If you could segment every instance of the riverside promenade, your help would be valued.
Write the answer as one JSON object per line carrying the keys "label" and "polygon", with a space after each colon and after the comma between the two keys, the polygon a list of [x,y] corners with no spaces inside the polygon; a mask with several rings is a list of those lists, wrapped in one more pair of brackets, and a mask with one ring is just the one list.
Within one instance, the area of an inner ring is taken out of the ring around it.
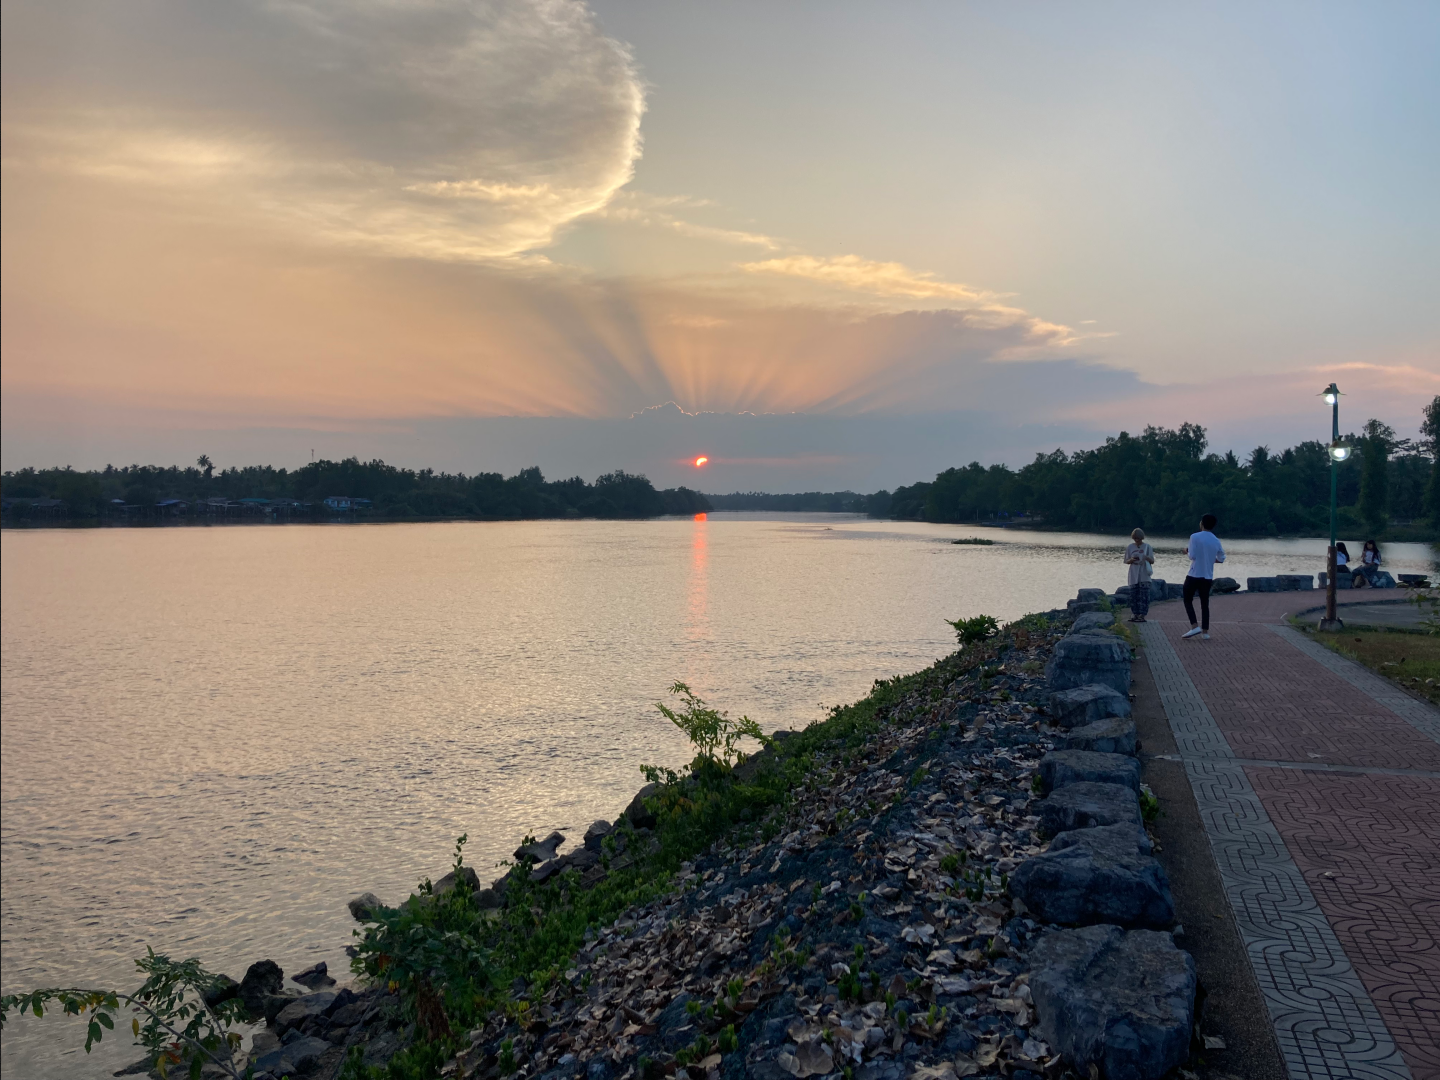
{"label": "riverside promenade", "polygon": [[1223,888],[1272,1023],[1290,1080],[1357,1078],[1380,1080],[1440,1080],[1440,712],[1286,625],[1285,616],[1324,601],[1323,592],[1300,593],[1219,595],[1211,600],[1211,640],[1180,638],[1189,625],[1180,602],[1155,605],[1140,630],[1147,660],[1206,830]]}

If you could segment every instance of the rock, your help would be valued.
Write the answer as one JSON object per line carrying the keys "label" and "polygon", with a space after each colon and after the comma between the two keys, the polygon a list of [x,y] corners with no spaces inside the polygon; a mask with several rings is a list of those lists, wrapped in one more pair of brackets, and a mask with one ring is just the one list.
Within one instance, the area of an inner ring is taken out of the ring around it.
{"label": "rock", "polygon": [[[1337,572],[1335,585],[1337,590],[1345,589],[1349,589],[1353,587],[1353,574],[1343,571]],[[1328,584],[1328,574],[1322,571],[1318,576],[1320,589],[1326,588]]]}
{"label": "rock", "polygon": [[1072,601],[1067,602],[1067,610],[1071,615],[1080,616],[1086,614],[1101,612],[1105,610],[1105,603],[1101,601]]}
{"label": "rock", "polygon": [[216,976],[211,988],[204,994],[203,999],[206,1005],[212,1009],[216,1006],[239,995],[240,984],[224,974]]}
{"label": "rock", "polygon": [[612,832],[614,827],[608,822],[604,820],[596,820],[587,830],[584,836],[583,845],[586,850],[598,853],[602,851],[604,838]]}
{"label": "rock", "polygon": [[1079,633],[1094,630],[1102,630],[1114,625],[1115,620],[1113,614],[1101,611],[1097,611],[1080,615],[1075,620],[1070,634]]}
{"label": "rock", "polygon": [[646,785],[639,790],[623,814],[635,829],[646,828],[653,828],[658,823],[654,813],[645,806],[645,800],[657,794],[660,786],[657,782]]}
{"label": "rock", "polygon": [[567,867],[568,863],[568,857],[557,857],[539,865],[528,875],[531,881],[537,883],[544,883]]}
{"label": "rock", "polygon": [[1046,794],[1074,783],[1114,784],[1129,787],[1138,795],[1140,782],[1140,763],[1136,758],[1120,754],[1078,750],[1054,750],[1045,755],[1038,764],[1042,790]]}
{"label": "rock", "polygon": [[[452,890],[455,886],[457,879],[456,873],[452,870],[433,884],[432,893],[437,896]],[[460,872],[469,885],[472,892],[477,892],[481,889],[478,876],[473,868],[466,866],[462,866]]]}
{"label": "rock", "polygon": [[1053,690],[1064,690],[1094,684],[1107,685],[1122,694],[1128,694],[1130,683],[1130,648],[1124,641],[1109,633],[1089,631],[1066,636],[1055,646],[1052,658],[1045,668],[1046,677]]}
{"label": "rock", "polygon": [[[1428,587],[1428,576],[1424,574],[1402,573],[1397,575],[1399,582],[1402,586],[1413,587]],[[1320,585],[1324,585],[1323,577]]]}
{"label": "rock", "polygon": [[521,846],[514,853],[514,857],[517,861],[541,864],[549,861],[555,858],[559,845],[565,841],[565,836],[557,831],[552,831],[545,839]]}
{"label": "rock", "polygon": [[1089,751],[1101,753],[1134,755],[1137,751],[1137,736],[1134,722],[1120,717],[1110,717],[1072,729],[1058,740],[1059,749]]}
{"label": "rock", "polygon": [[288,1029],[300,1027],[308,1020],[326,1016],[337,1007],[338,994],[331,991],[321,991],[293,999],[276,1014],[273,1023],[276,1030],[283,1036]]}
{"label": "rock", "polygon": [[267,1001],[271,996],[279,994],[282,989],[284,977],[283,970],[274,962],[267,959],[251,965],[248,969],[239,986],[238,994],[251,1018],[258,1018],[265,1015]]}
{"label": "rock", "polygon": [[1049,850],[1061,850],[1073,846],[1084,838],[1095,836],[1112,836],[1122,838],[1132,845],[1139,854],[1146,855],[1152,854],[1152,843],[1142,824],[1139,828],[1124,824],[1105,826],[1098,826],[1061,833],[1051,839]]}
{"label": "rock", "polygon": [[1106,594],[1106,590],[1099,588],[1080,588],[1075,598],[1076,602],[1092,602],[1105,600]]}
{"label": "rock", "polygon": [[1254,593],[1271,593],[1280,591],[1277,577],[1247,577],[1246,586],[1247,591]]}
{"label": "rock", "polygon": [[1156,859],[1139,851],[1134,831],[1125,825],[1060,834],[1071,841],[1025,860],[1010,879],[1009,890],[1042,922],[1073,926],[1109,923],[1128,928],[1164,929],[1174,924],[1174,906],[1166,875]]}
{"label": "rock", "polygon": [[384,906],[381,900],[372,892],[365,892],[351,899],[347,905],[352,916],[356,921],[361,922],[373,921],[374,915]]}
{"label": "rock", "polygon": [[1314,576],[1302,574],[1283,574],[1276,576],[1277,591],[1299,591],[1310,590],[1314,588]]}
{"label": "rock", "polygon": [[483,909],[493,909],[502,906],[503,902],[502,896],[495,888],[486,888],[478,891],[474,896],[474,900],[477,907]]}
{"label": "rock", "polygon": [[255,1060],[253,1068],[256,1073],[269,1073],[278,1077],[305,1073],[313,1070],[319,1063],[320,1057],[330,1048],[330,1044],[321,1039],[313,1037],[303,1037],[263,1055]]}
{"label": "rock", "polygon": [[1391,589],[1397,587],[1396,580],[1386,571],[1382,570],[1378,570],[1372,575],[1373,579],[1371,583],[1373,588]]}
{"label": "rock", "polygon": [[297,1000],[301,996],[293,991],[284,991],[280,993],[268,995],[264,1000],[263,1011],[264,1020],[268,1023],[273,1023],[281,1012],[290,1004]]}
{"label": "rock", "polygon": [[1082,782],[1069,784],[1056,790],[1039,804],[1040,829],[1047,835],[1053,836],[1066,831],[1109,825],[1125,824],[1138,829],[1142,823],[1136,793],[1124,785]]}
{"label": "rock", "polygon": [[1100,925],[1046,933],[1029,953],[1032,972],[1029,984],[1042,1033],[1051,1046],[1061,1052],[1082,1075],[1094,1065],[1107,1080],[1157,1080],[1187,1060],[1191,1038],[1196,981],[1194,962],[1190,955],[1176,948],[1170,934],[1146,930],[1124,931],[1114,926]]}
{"label": "rock", "polygon": [[1132,710],[1128,697],[1111,686],[1102,684],[1088,684],[1050,694],[1048,705],[1053,722],[1060,727],[1071,729],[1088,725],[1097,721],[1113,717],[1130,717]]}
{"label": "rock", "polygon": [[1152,603],[1164,601],[1171,598],[1168,583],[1163,579],[1156,578],[1152,577],[1150,584],[1150,599]]}
{"label": "rock", "polygon": [[1229,594],[1239,592],[1240,586],[1236,579],[1229,577],[1218,577],[1214,579],[1212,586],[1212,595],[1219,594]]}
{"label": "rock", "polygon": [[312,989],[335,985],[335,980],[328,975],[328,965],[324,960],[290,977],[294,982]]}

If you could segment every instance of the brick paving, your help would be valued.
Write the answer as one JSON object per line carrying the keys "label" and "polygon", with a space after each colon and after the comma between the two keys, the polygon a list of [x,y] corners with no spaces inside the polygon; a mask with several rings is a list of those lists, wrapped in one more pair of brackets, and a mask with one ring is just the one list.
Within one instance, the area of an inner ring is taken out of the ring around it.
{"label": "brick paving", "polygon": [[[1362,669],[1278,627],[1285,615],[1324,602],[1323,592],[1223,596],[1212,599],[1210,641],[1179,639],[1189,623],[1179,602],[1154,605],[1144,636],[1152,662],[1170,670],[1171,695],[1161,694],[1186,754],[1187,765],[1233,906],[1247,933],[1247,948],[1268,1002],[1292,1077],[1380,1076],[1440,1080],[1440,777],[1440,713],[1402,694]],[[1384,1049],[1390,1038],[1404,1063]]]}

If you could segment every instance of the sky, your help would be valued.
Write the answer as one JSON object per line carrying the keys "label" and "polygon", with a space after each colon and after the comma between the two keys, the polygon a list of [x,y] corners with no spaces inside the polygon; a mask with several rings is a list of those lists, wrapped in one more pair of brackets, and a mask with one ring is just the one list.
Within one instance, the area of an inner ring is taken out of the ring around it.
{"label": "sky", "polygon": [[1038,452],[1088,447],[1121,430],[1199,422],[1220,452],[1329,436],[1319,390],[1338,381],[1346,430],[1376,416],[1411,436],[1440,382],[1440,8],[1433,4],[1090,4],[573,2],[569,0],[39,3],[12,0],[3,6],[0,454],[4,467],[145,463],[283,464],[353,455],[414,467],[587,476],[622,468],[709,491],[878,490],[974,460],[1021,465]]}

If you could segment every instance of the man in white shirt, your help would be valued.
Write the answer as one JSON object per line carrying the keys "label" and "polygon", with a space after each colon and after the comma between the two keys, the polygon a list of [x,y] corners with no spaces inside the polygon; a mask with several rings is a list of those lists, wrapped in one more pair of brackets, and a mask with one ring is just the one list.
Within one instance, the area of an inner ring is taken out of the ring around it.
{"label": "man in white shirt", "polygon": [[[1183,603],[1192,628],[1182,636],[1186,638],[1200,637],[1209,640],[1209,601],[1214,575],[1214,565],[1225,561],[1226,556],[1218,538],[1213,531],[1217,523],[1215,515],[1206,513],[1200,520],[1200,531],[1191,535],[1185,552],[1190,558],[1190,567],[1183,586]],[[1198,626],[1192,600],[1198,593],[1201,603],[1201,620]]]}

